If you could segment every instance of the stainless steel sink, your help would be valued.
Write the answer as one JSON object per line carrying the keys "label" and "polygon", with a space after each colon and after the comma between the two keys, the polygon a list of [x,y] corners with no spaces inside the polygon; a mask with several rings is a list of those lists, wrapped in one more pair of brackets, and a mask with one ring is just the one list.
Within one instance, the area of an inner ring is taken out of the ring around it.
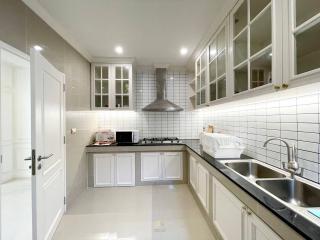
{"label": "stainless steel sink", "polygon": [[272,194],[284,201],[291,204],[302,207],[320,207],[320,189],[314,187],[308,184],[302,182],[295,179],[277,179],[271,180],[256,180],[256,184],[260,186]]}
{"label": "stainless steel sink", "polygon": [[243,176],[251,178],[282,178],[286,177],[285,175],[277,171],[273,170],[255,162],[249,161],[245,161],[247,162],[231,162],[225,163],[226,166],[232,169]]}

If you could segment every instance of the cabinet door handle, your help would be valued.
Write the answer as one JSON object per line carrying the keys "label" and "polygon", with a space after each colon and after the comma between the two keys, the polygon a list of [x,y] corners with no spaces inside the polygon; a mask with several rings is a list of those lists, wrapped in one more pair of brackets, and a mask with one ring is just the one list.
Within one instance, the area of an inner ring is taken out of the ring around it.
{"label": "cabinet door handle", "polygon": [[287,89],[289,86],[289,84],[285,83],[283,83],[282,86],[283,89]]}
{"label": "cabinet door handle", "polygon": [[276,90],[280,90],[281,86],[280,88],[280,85],[274,85],[274,89]]}
{"label": "cabinet door handle", "polygon": [[251,210],[247,208],[247,210],[246,211],[249,216],[252,214]]}
{"label": "cabinet door handle", "polygon": [[244,213],[246,213],[247,212],[247,208],[244,206],[243,206],[241,211]]}

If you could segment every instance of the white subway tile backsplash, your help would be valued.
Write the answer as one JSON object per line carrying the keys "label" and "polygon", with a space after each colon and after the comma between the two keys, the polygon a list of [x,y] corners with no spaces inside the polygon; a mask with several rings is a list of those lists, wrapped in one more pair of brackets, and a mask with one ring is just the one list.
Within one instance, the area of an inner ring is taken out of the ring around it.
{"label": "white subway tile backsplash", "polygon": [[313,143],[301,141],[298,141],[298,149],[312,152],[317,153],[318,153],[318,143]]}
{"label": "white subway tile backsplash", "polygon": [[298,114],[297,117],[298,118],[298,122],[305,123],[318,123],[319,121],[319,115],[317,114]]}
{"label": "white subway tile backsplash", "polygon": [[298,131],[307,132],[315,133],[319,133],[319,123],[298,123]]}
{"label": "white subway tile backsplash", "polygon": [[313,113],[318,113],[319,109],[318,104],[311,104],[309,105],[301,105],[297,107],[297,113],[299,114],[308,113],[315,114]]}
{"label": "white subway tile backsplash", "polygon": [[317,104],[319,100],[318,94],[311,94],[313,95],[308,95],[300,97],[297,98],[297,105],[306,105],[315,104],[313,103]]}
{"label": "white subway tile backsplash", "polygon": [[303,177],[313,181],[315,182],[319,182],[319,179],[318,172],[311,171],[307,170],[304,170],[303,175]]}
{"label": "white subway tile backsplash", "polygon": [[281,115],[281,122],[292,123],[296,123],[297,121],[297,115],[289,114],[285,114]]}
{"label": "white subway tile backsplash", "polygon": [[317,133],[310,133],[302,132],[298,132],[298,139],[302,141],[312,142],[317,143],[319,142],[319,134]]}
{"label": "white subway tile backsplash", "polygon": [[280,107],[280,114],[283,115],[289,115],[296,114],[297,112],[297,107],[295,106],[283,106],[285,107]]}
{"label": "white subway tile backsplash", "polygon": [[298,139],[298,135],[296,131],[287,131],[283,130],[285,131],[281,131],[281,138],[284,138],[290,140],[296,140]]}
{"label": "white subway tile backsplash", "polygon": [[298,150],[298,157],[302,159],[318,163],[319,159],[318,153],[311,152],[302,150]]}
{"label": "white subway tile backsplash", "polygon": [[[246,153],[250,156],[278,167],[280,167],[280,161],[287,162],[287,149],[277,141],[268,144],[268,149],[264,148],[263,144],[268,138],[275,137],[280,137],[288,140],[291,144],[295,144],[298,148],[298,154],[299,160],[306,169],[305,177],[314,181],[319,181],[319,169],[320,163],[319,159],[320,125],[320,108],[319,95],[313,92],[309,95],[302,91],[303,96],[290,97],[286,99],[274,100],[266,100],[263,102],[245,104],[221,110],[216,110],[215,107],[210,108],[203,117],[204,124],[211,123],[218,127],[224,132],[239,136],[248,146]],[[235,131],[234,125],[241,126],[237,129],[238,133]]]}
{"label": "white subway tile backsplash", "polygon": [[281,122],[280,128],[281,126],[281,131],[292,131],[297,132],[298,128],[298,124],[296,122],[294,123]]}

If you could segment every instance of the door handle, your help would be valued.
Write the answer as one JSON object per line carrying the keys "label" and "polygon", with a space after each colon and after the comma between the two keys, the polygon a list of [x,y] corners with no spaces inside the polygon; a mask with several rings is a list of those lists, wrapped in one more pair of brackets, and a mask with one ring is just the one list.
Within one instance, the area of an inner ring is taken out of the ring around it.
{"label": "door handle", "polygon": [[50,154],[46,156],[43,156],[39,155],[38,160],[39,161],[43,160],[48,159],[54,155],[53,153]]}
{"label": "door handle", "polygon": [[32,159],[31,155],[30,157],[24,159],[24,161],[31,161]]}

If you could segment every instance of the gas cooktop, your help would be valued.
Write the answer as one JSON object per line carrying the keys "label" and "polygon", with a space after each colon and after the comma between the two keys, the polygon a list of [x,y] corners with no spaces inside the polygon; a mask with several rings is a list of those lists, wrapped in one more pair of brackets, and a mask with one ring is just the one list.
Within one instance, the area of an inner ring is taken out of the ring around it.
{"label": "gas cooktop", "polygon": [[180,139],[176,137],[153,137],[151,138],[143,138],[142,142],[140,143],[145,144],[160,144],[158,143],[165,144],[172,144],[179,143],[180,141]]}

